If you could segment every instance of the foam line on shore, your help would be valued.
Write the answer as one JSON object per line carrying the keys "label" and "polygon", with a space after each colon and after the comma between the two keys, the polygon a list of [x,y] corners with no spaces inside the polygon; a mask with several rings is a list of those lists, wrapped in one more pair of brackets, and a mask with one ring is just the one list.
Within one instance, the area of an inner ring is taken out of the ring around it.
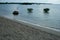
{"label": "foam line on shore", "polygon": [[18,20],[19,21],[15,20],[16,21],[25,25],[26,25],[39,29],[43,31],[45,31],[49,33],[54,34],[60,36],[60,30],[48,27],[40,26],[41,25],[31,23],[26,21]]}

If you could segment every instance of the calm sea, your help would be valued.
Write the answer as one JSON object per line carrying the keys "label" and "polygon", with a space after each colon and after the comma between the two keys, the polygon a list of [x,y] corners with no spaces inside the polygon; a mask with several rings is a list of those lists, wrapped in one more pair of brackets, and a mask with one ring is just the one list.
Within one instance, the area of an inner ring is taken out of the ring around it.
{"label": "calm sea", "polygon": [[[13,19],[22,20],[36,24],[38,24],[45,27],[49,27],[53,28],[60,29],[60,5],[58,4],[49,4],[51,5],[45,4],[37,5],[33,4],[35,5],[28,5],[14,4],[0,4],[0,16],[8,17],[9,18]],[[19,15],[17,16],[15,16],[11,13],[14,13],[12,12],[16,10],[20,11],[19,12]],[[44,13],[43,10],[45,8],[49,8],[50,9],[49,13]],[[28,13],[28,10],[26,9],[31,8],[33,9],[32,13]]]}

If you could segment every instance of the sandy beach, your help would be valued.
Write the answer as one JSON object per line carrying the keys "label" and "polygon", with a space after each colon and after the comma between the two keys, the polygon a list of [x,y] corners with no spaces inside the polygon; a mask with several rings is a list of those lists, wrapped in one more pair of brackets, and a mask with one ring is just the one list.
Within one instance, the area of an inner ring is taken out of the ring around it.
{"label": "sandy beach", "polygon": [[0,40],[60,40],[60,36],[59,36],[45,32],[35,28],[22,24],[8,19],[1,17],[0,18]]}

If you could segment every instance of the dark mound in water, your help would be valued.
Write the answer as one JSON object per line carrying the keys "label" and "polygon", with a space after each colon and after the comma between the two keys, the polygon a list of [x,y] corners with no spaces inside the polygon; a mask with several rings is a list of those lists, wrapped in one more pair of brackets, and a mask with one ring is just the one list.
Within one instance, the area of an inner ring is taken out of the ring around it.
{"label": "dark mound in water", "polygon": [[20,13],[18,11],[14,11],[13,14],[14,15],[18,15]]}
{"label": "dark mound in water", "polygon": [[28,13],[32,13],[33,9],[31,8],[26,9],[28,10]]}
{"label": "dark mound in water", "polygon": [[46,13],[48,13],[50,9],[48,8],[46,8],[42,10]]}

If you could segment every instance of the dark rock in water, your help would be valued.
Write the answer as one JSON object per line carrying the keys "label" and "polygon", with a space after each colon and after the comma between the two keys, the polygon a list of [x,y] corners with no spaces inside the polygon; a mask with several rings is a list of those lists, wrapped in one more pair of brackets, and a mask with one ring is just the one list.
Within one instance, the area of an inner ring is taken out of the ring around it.
{"label": "dark rock in water", "polygon": [[13,14],[14,15],[18,15],[20,13],[18,11],[14,11]]}
{"label": "dark rock in water", "polygon": [[48,13],[50,9],[49,8],[45,8],[44,10],[43,8],[44,13]]}
{"label": "dark rock in water", "polygon": [[28,13],[32,13],[32,10],[34,9],[31,8],[26,9],[28,10]]}

